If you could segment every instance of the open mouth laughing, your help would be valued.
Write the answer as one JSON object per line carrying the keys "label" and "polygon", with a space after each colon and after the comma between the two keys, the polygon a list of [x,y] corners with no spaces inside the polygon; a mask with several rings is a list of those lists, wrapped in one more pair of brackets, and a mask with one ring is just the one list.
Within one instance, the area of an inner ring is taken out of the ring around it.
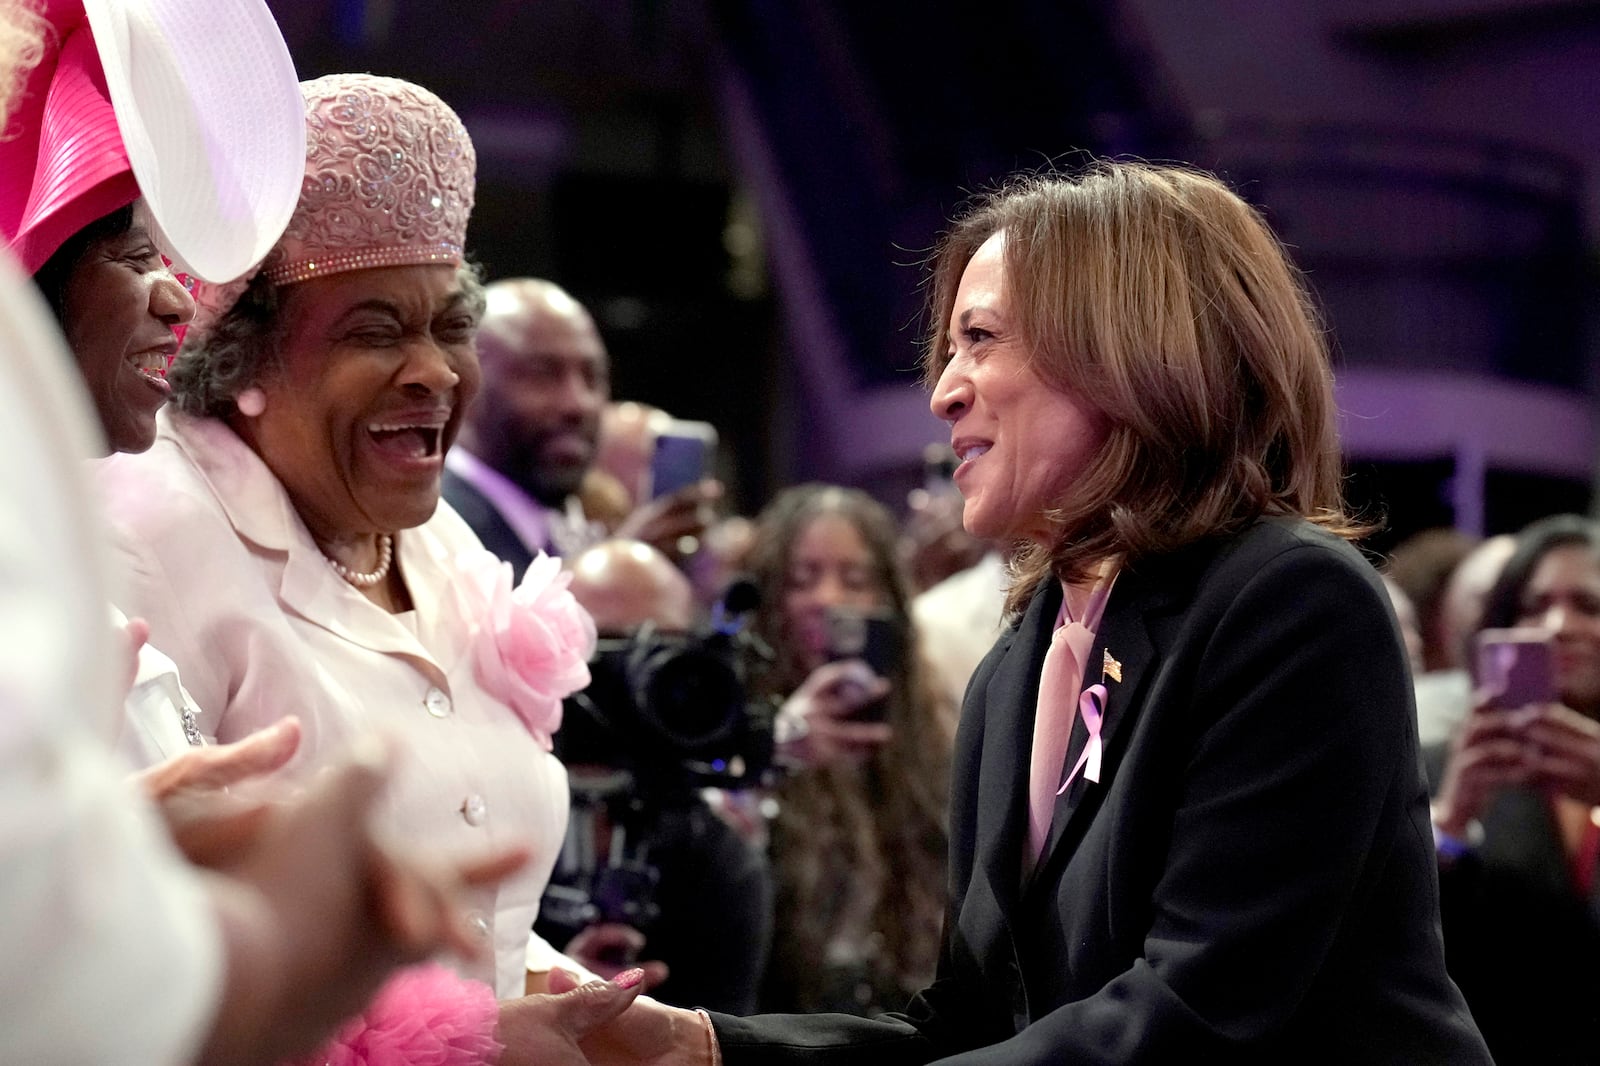
{"label": "open mouth laughing", "polygon": [[391,457],[407,461],[425,461],[439,458],[442,453],[446,425],[448,421],[448,411],[419,418],[409,417],[370,423],[365,429],[379,451]]}
{"label": "open mouth laughing", "polygon": [[148,382],[164,392],[170,389],[166,379],[176,356],[176,343],[135,353],[127,361],[134,371]]}

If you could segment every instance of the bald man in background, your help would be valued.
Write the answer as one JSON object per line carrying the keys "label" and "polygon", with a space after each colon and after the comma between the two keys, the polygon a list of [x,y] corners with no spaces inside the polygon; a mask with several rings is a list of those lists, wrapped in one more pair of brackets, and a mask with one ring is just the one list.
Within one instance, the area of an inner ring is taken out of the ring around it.
{"label": "bald man in background", "polygon": [[[585,514],[577,493],[596,460],[602,414],[610,398],[610,365],[605,346],[588,311],[558,285],[538,278],[514,278],[495,282],[486,288],[486,310],[477,338],[484,384],[469,412],[462,436],[448,455],[442,493],[490,550],[511,563],[518,579],[537,551],[570,558],[607,534]],[[714,482],[705,482],[638,507],[616,529],[615,536],[645,541],[672,556],[683,537],[702,537],[722,489]]]}
{"label": "bald man in background", "polygon": [[[616,779],[615,771],[574,763],[562,749],[566,728],[555,735],[556,751],[568,765],[574,785],[574,812],[568,834],[590,832],[597,838],[565,851],[552,877],[552,885],[573,884],[567,855],[586,851],[604,866],[613,826],[621,825],[627,833],[629,858],[641,859],[660,872],[654,895],[661,916],[642,934],[617,924],[594,925],[574,936],[565,949],[603,975],[641,959],[651,976],[663,979],[650,993],[666,1002],[743,1014],[753,1012],[771,936],[772,881],[765,854],[745,841],[713,812],[698,789],[673,783],[671,775],[636,774],[627,788],[600,801],[581,784],[586,776]],[[593,616],[602,639],[633,637],[646,623],[667,634],[687,634],[692,628],[697,607],[689,581],[660,551],[639,541],[612,539],[591,547],[570,560],[572,594]],[[539,925],[546,938],[562,931]],[[567,721],[580,712],[569,704]],[[610,965],[596,955],[615,955]],[[612,719],[624,716],[608,706]]]}
{"label": "bald man in background", "polygon": [[609,635],[627,635],[648,621],[665,632],[687,633],[694,623],[695,601],[688,579],[658,550],[641,542],[614,538],[585,551],[573,561],[570,591],[593,616],[598,632]]}

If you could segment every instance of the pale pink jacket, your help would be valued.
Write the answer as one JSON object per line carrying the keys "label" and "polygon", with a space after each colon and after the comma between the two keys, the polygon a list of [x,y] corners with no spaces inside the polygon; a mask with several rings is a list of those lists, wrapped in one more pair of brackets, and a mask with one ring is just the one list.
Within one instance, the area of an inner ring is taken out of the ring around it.
{"label": "pale pink jacket", "polygon": [[470,645],[478,630],[454,592],[455,561],[463,551],[482,549],[467,525],[443,501],[428,523],[396,535],[396,554],[416,610],[391,616],[333,573],[270,469],[225,423],[162,411],[156,445],[143,455],[116,455],[98,464],[96,478],[128,576],[118,607],[151,623],[151,642],[174,660],[200,709],[200,732],[219,741],[234,741],[291,713],[301,717],[305,739],[289,771],[302,774],[326,763],[360,738],[382,731],[400,738],[405,757],[380,809],[380,826],[395,839],[437,855],[473,854],[516,842],[532,847],[536,859],[522,872],[495,889],[477,890],[472,899],[474,923],[494,944],[494,964],[460,968],[463,974],[492,984],[501,998],[523,993],[526,970],[570,964],[529,931],[564,832],[569,802],[566,771],[474,677]]}

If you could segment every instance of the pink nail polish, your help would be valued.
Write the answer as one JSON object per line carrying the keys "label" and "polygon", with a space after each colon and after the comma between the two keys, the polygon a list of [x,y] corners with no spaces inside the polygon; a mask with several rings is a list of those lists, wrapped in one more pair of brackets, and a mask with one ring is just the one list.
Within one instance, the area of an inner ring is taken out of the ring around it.
{"label": "pink nail polish", "polygon": [[643,980],[645,972],[642,968],[632,968],[614,977],[614,983],[621,988],[628,989],[637,985]]}

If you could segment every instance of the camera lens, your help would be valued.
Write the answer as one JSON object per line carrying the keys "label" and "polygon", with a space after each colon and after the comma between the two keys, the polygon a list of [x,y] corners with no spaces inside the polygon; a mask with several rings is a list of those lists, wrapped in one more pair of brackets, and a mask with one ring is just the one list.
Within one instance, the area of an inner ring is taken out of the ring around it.
{"label": "camera lens", "polygon": [[678,649],[650,661],[644,674],[645,685],[639,703],[646,717],[665,739],[687,751],[693,752],[726,739],[731,733],[743,708],[742,684],[732,664],[722,657],[701,648]]}

